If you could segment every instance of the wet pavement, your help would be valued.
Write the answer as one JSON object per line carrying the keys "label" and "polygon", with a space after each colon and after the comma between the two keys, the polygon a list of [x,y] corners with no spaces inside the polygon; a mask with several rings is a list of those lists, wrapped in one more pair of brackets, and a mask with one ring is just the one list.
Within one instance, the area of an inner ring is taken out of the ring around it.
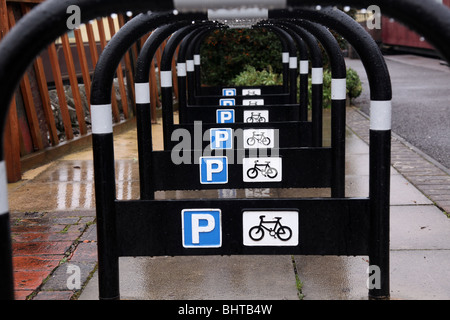
{"label": "wet pavement", "polygon": [[[93,189],[92,153],[89,149],[65,157],[40,168],[25,173],[21,182],[9,185],[15,278],[16,299],[88,300],[98,298],[98,287],[96,267],[96,232]],[[282,300],[313,299],[337,299],[356,300],[367,299],[367,257],[305,256],[283,256],[144,257],[120,258],[121,299],[214,299],[237,300],[260,299]],[[393,137],[393,166],[391,173],[391,299],[450,299],[450,269],[450,220],[434,202],[401,173],[403,158],[413,159],[422,156]],[[347,108],[346,196],[368,196],[368,120],[355,108]],[[115,137],[116,167],[116,187],[118,199],[138,199],[138,190],[136,131],[131,130]],[[222,190],[157,192],[156,198],[278,197],[327,197],[331,192],[327,189],[244,189],[240,190]],[[430,177],[421,171],[420,161],[414,171],[425,181]],[[153,136],[157,139],[161,124],[155,124]],[[72,282],[75,272],[80,274],[80,283]],[[155,149],[161,148],[160,140],[157,140]],[[303,286],[299,291],[299,280]]]}

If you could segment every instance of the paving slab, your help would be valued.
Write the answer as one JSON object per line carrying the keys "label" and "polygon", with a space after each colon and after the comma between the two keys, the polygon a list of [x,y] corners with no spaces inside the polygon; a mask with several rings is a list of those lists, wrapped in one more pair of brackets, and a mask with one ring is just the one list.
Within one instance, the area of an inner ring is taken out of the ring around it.
{"label": "paving slab", "polygon": [[[298,293],[293,265],[292,256],[204,256],[120,258],[119,266],[121,275],[120,280],[121,299],[128,300],[253,300],[298,300]],[[88,284],[79,300],[98,300],[98,280],[95,276]]]}
{"label": "paving slab", "polygon": [[[445,215],[435,205],[418,205],[416,206],[391,206],[390,217],[391,227],[390,234],[391,240],[390,245],[392,250],[400,251],[401,250],[450,250],[450,223],[450,219]],[[450,293],[450,281],[447,281],[449,290]]]}

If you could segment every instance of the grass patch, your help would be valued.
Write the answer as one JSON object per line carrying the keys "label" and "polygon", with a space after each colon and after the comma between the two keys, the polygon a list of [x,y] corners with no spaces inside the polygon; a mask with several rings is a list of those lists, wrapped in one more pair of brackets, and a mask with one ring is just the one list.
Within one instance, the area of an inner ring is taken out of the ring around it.
{"label": "grass patch", "polygon": [[297,294],[300,300],[303,300],[304,296],[304,295],[302,292],[303,284],[299,277],[298,273],[295,259],[293,255],[291,255],[291,259],[293,264],[294,271],[296,282]]}

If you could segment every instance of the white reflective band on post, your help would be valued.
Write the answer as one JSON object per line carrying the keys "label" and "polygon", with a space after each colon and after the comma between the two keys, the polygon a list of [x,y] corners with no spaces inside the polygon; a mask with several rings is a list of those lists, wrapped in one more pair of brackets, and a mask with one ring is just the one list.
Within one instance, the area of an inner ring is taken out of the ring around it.
{"label": "white reflective band on post", "polygon": [[185,78],[186,74],[186,63],[177,63],[177,75],[180,76],[184,76]]}
{"label": "white reflective band on post", "polygon": [[282,63],[288,63],[289,61],[289,53],[287,52],[282,52]]}
{"label": "white reflective band on post", "polygon": [[238,9],[208,9],[207,14],[208,12],[208,19],[211,21],[234,20],[239,19],[237,20],[245,19],[264,20],[268,19],[268,10],[263,8],[242,8]]}
{"label": "white reflective band on post", "polygon": [[207,0],[209,1],[201,0],[173,0],[174,8],[181,12],[197,11],[211,9],[228,9],[251,8],[256,8],[279,9],[285,9],[287,0],[229,0],[225,1],[221,0]]}
{"label": "white reflective band on post", "polygon": [[91,105],[91,112],[92,134],[104,134],[113,132],[112,125],[112,111],[111,104],[107,104],[103,105]]}
{"label": "white reflective band on post", "polygon": [[297,67],[297,57],[290,57],[289,60],[289,68],[292,69],[296,69]]}
{"label": "white reflective band on post", "polygon": [[346,98],[346,79],[332,79],[331,86],[331,99],[334,100],[345,100]]}
{"label": "white reflective band on post", "polygon": [[299,66],[300,72],[300,74],[308,74],[309,72],[309,61],[307,60],[300,60]]}
{"label": "white reflective band on post", "polygon": [[7,175],[5,161],[1,161],[0,164],[0,216],[9,212],[8,197]]}
{"label": "white reflective band on post", "polygon": [[146,83],[135,83],[135,87],[136,103],[143,104],[151,103],[150,102],[150,95],[149,84],[148,82]]}
{"label": "white reflective band on post", "polygon": [[172,71],[161,71],[160,74],[161,78],[160,83],[161,81],[161,87],[172,87]]}
{"label": "white reflective band on post", "polygon": [[201,62],[200,57],[200,56],[199,54],[195,54],[193,58],[194,58],[194,65],[200,65],[200,60]]}
{"label": "white reflective band on post", "polygon": [[312,68],[312,84],[323,84],[323,68]]}
{"label": "white reflective band on post", "polygon": [[188,72],[193,72],[195,70],[194,65],[194,61],[192,60],[187,60],[186,63],[186,68]]}
{"label": "white reflective band on post", "polygon": [[370,101],[370,129],[375,130],[384,131],[391,130],[391,119],[392,105],[391,101]]}

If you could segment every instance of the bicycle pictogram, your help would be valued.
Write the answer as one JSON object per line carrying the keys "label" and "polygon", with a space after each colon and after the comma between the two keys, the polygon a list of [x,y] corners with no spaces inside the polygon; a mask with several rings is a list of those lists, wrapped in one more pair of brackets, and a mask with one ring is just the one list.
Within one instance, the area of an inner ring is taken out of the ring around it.
{"label": "bicycle pictogram", "polygon": [[266,122],[266,118],[262,116],[261,117],[261,112],[257,113],[251,112],[251,114],[246,120],[247,123],[258,123]]}
{"label": "bicycle pictogram", "polygon": [[264,132],[257,133],[256,131],[253,131],[253,135],[247,139],[247,144],[250,146],[252,146],[257,142],[266,146],[268,146],[269,145],[271,141],[269,137],[266,137]]}
{"label": "bicycle pictogram", "polygon": [[246,93],[246,95],[253,96],[258,95],[258,92],[255,90],[248,90]]}
{"label": "bicycle pictogram", "polygon": [[[280,221],[283,217],[274,217],[275,220],[265,221],[265,215],[260,215],[260,221],[259,225],[250,228],[249,233],[250,238],[254,241],[259,241],[263,239],[265,235],[265,231],[268,231],[269,235],[276,239],[279,239],[283,241],[287,241],[291,238],[292,234],[291,228],[282,225]],[[266,224],[274,224],[272,228],[267,227]]]}
{"label": "bicycle pictogram", "polygon": [[265,164],[262,164],[258,163],[258,160],[255,160],[254,165],[253,167],[247,170],[247,176],[251,179],[253,179],[257,177],[260,172],[264,177],[268,177],[272,179],[275,178],[278,174],[278,170],[270,166],[270,161],[265,161]]}

